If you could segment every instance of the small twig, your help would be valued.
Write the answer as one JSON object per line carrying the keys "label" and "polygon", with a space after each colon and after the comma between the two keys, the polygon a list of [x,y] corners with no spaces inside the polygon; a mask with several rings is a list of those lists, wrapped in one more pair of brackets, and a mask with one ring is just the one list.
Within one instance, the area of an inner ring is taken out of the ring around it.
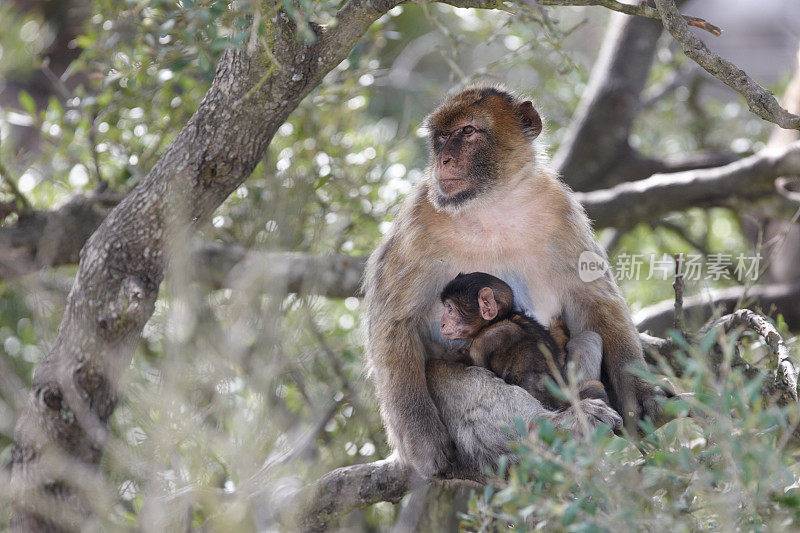
{"label": "small twig", "polygon": [[108,182],[103,179],[100,166],[99,155],[97,148],[97,134],[96,121],[98,117],[98,113],[96,108],[93,108],[89,131],[89,139],[93,162],[95,169],[97,184],[95,190],[98,192],[104,192],[108,187]]}
{"label": "small twig", "polygon": [[[658,10],[648,6],[643,2],[637,5],[624,4],[615,0],[536,0],[543,5],[572,6],[600,6],[629,15],[639,16],[647,18],[658,19],[662,18]],[[701,28],[711,33],[716,36],[720,36],[723,30],[717,26],[697,17],[687,16],[683,16],[685,23]]]}
{"label": "small twig", "polygon": [[29,213],[34,209],[29,201],[19,189],[14,179],[11,175],[6,166],[0,160],[0,177],[5,183],[8,190],[18,201],[22,206],[22,213]]}
{"label": "small twig", "polygon": [[674,71],[671,76],[662,82],[649,88],[641,97],[641,108],[646,109],[653,106],[678,88],[685,85],[693,77],[699,74],[695,63],[687,63]]}
{"label": "small twig", "polygon": [[684,279],[683,265],[684,253],[674,253],[675,263],[675,276],[673,286],[675,294],[674,315],[674,329],[683,334],[683,301]]}
{"label": "small twig", "polygon": [[689,29],[690,25],[707,29],[707,23],[701,19],[681,15],[673,0],[654,0],[665,28],[681,45],[685,54],[701,66],[712,75],[745,97],[751,111],[762,118],[787,129],[800,129],[800,116],[790,113],[779,104],[772,93],[757,83],[737,66],[713,53],[702,40],[695,36]]}

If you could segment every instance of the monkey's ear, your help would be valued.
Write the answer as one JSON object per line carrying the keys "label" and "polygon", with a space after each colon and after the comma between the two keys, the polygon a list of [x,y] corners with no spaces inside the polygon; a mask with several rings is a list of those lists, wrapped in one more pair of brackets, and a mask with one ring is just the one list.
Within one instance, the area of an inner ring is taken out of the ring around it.
{"label": "monkey's ear", "polygon": [[485,320],[492,320],[497,317],[498,311],[498,306],[494,296],[493,290],[489,287],[483,287],[478,294],[478,300],[481,317]]}
{"label": "monkey's ear", "polygon": [[522,119],[524,132],[529,136],[531,140],[535,139],[542,132],[542,121],[540,116],[533,106],[532,101],[526,101],[518,106],[518,112]]}

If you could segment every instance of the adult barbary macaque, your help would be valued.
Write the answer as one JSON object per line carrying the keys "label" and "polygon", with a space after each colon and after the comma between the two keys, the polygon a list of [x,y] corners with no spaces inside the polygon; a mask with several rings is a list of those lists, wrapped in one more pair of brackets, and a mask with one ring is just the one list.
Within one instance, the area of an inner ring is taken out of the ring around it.
{"label": "adult barbary macaque", "polygon": [[[448,346],[439,331],[439,291],[459,272],[486,271],[510,283],[520,309],[545,325],[561,314],[573,334],[594,330],[603,337],[602,376],[613,407],[623,414],[630,430],[644,414],[655,418],[658,411],[655,388],[629,370],[644,366],[642,349],[624,300],[610,273],[588,283],[581,280],[578,270],[579,255],[588,250],[604,258],[604,252],[595,241],[587,217],[569,188],[558,180],[534,141],[543,125],[533,105],[495,87],[473,86],[454,93],[427,118],[431,157],[426,177],[407,197],[391,229],[368,262],[365,278],[366,306],[366,348],[368,368],[375,385],[390,445],[423,476],[447,475],[455,465],[458,470],[492,463],[494,453],[505,448],[507,437],[501,429],[497,406],[525,403],[523,416],[556,417],[522,390],[504,383],[482,369],[438,361]],[[617,414],[596,400],[583,400],[584,407],[598,416],[589,416],[590,423],[603,418],[613,427]]]}
{"label": "adult barbary macaque", "polygon": [[[469,347],[453,352],[452,360],[487,368],[510,384],[520,386],[537,399],[548,409],[561,409],[569,406],[568,400],[553,393],[548,387],[548,378],[554,386],[567,381],[567,346],[561,346],[544,326],[514,309],[513,291],[503,280],[481,271],[467,274],[460,274],[446,285],[440,296],[444,309],[442,315],[440,331],[446,340],[471,339]],[[605,391],[600,381],[601,341],[597,333],[586,331],[580,334],[598,347],[595,353],[583,354],[584,364],[577,360],[575,370],[578,399],[593,398],[608,401]]]}

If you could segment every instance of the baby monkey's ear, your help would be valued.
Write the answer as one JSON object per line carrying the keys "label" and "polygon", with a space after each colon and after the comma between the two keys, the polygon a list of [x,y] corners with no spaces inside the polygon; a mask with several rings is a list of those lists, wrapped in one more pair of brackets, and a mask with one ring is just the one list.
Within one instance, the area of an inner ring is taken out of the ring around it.
{"label": "baby monkey's ear", "polygon": [[496,318],[498,313],[498,307],[493,290],[489,287],[482,287],[478,293],[478,301],[481,317],[485,320],[492,320]]}

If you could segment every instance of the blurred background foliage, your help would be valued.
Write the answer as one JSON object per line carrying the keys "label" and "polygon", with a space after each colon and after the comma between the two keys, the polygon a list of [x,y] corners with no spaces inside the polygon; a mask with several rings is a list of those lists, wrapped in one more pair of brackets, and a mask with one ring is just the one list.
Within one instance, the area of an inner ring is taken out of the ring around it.
{"label": "blurred background foliage", "polygon": [[[253,283],[253,290],[210,289],[197,280],[190,260],[177,257],[125,380],[103,466],[109,487],[98,503],[111,528],[135,526],[144,505],[155,518],[192,488],[192,524],[215,529],[252,526],[254,516],[272,511],[251,506],[247,496],[267,486],[279,492],[302,485],[335,467],[382,458],[388,454],[373,394],[361,371],[360,300],[291,295],[270,283],[267,273],[239,272]],[[365,256],[374,248],[406,193],[423,175],[426,159],[421,120],[452,85],[471,79],[498,80],[533,97],[547,122],[546,142],[554,152],[586,87],[609,14],[598,8],[523,10],[518,13],[470,10],[426,3],[395,8],[377,22],[350,55],[304,101],[281,128],[254,174],[226,201],[196,240],[258,249]],[[254,2],[135,0],[10,1],[0,6],[0,159],[5,175],[36,210],[53,208],[77,192],[127,192],[147,173],[202,100],[222,50],[268,37],[276,7]],[[533,449],[505,482],[475,498],[467,527],[494,530],[529,519],[557,530],[606,530],[623,523],[638,529],[755,528],[797,522],[800,499],[793,484],[793,452],[772,428],[788,425],[789,413],[762,408],[752,386],[731,375],[716,382],[700,363],[680,381],[687,390],[713,390],[719,395],[700,395],[700,407],[721,415],[715,422],[676,421],[659,430],[640,451],[620,438],[598,436],[593,447],[581,447],[548,428],[541,428],[546,453]],[[9,462],[15,417],[37,363],[55,338],[74,268],[70,266],[16,280],[0,280],[0,461]],[[679,88],[639,114],[630,142],[645,155],[669,156],[701,149],[719,149],[745,155],[763,147],[770,128],[730,94],[702,90],[707,81]],[[692,209],[675,218],[706,253],[753,254],[735,208]],[[663,227],[642,224],[614,239],[610,255],[697,252],[686,239]],[[623,281],[623,289],[633,311],[672,296],[671,280]],[[280,3],[310,39],[309,22],[328,20],[338,3],[301,1]],[[648,84],[660,84],[687,60],[665,39]],[[387,527],[399,506],[379,504],[348,518],[351,527]],[[772,86],[779,95],[790,73],[787,65],[776,65]],[[733,282],[688,282],[687,295]],[[13,225],[20,213],[12,210],[1,223]],[[0,186],[3,200],[14,199],[11,189]],[[754,342],[752,357],[763,357],[763,348]]]}

